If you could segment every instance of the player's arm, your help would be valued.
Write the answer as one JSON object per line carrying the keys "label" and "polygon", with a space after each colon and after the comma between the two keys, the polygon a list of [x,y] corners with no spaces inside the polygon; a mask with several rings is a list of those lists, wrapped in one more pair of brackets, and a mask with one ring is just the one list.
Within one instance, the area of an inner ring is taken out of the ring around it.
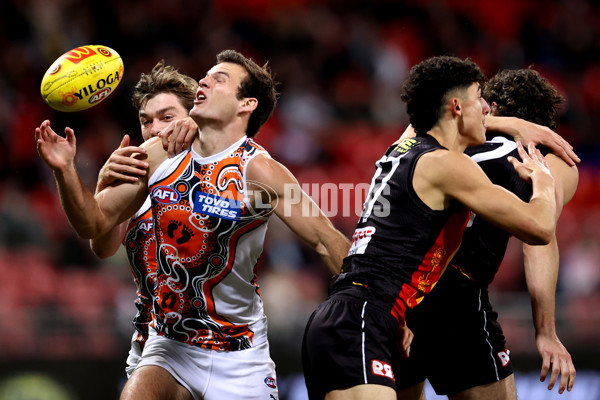
{"label": "player's arm", "polygon": [[[94,231],[86,238],[96,238],[105,235],[119,224],[126,222],[142,206],[148,195],[148,181],[159,165],[167,158],[167,154],[164,150],[159,137],[149,139],[139,147],[146,153],[135,156],[144,158],[148,164],[148,172],[135,182],[120,182],[107,187],[95,195],[96,204],[98,209],[94,215],[96,225]],[[119,227],[124,232],[125,226]],[[124,233],[120,233],[120,238],[123,238]]]}
{"label": "player's arm", "polygon": [[450,199],[455,199],[487,221],[507,231],[524,242],[532,244],[546,244],[551,240],[555,227],[555,210],[554,179],[546,166],[542,155],[531,145],[529,155],[525,152],[520,143],[518,143],[519,154],[523,160],[522,164],[512,158],[511,162],[521,177],[531,182],[533,187],[533,192],[529,203],[524,202],[515,195],[502,187],[493,184],[477,164],[466,155],[448,151],[436,151],[425,155],[418,161],[413,180],[413,185],[421,198],[434,209],[448,208]]}
{"label": "player's arm", "polygon": [[49,121],[44,121],[35,132],[36,141],[39,155],[53,171],[58,188],[61,205],[70,223],[80,237],[89,239],[106,233],[116,224],[123,221],[135,211],[135,206],[141,206],[145,198],[144,194],[147,190],[141,180],[133,184],[124,184],[109,188],[103,191],[96,197],[87,189],[83,185],[75,167],[74,159],[76,146],[75,132],[69,128],[65,128],[66,137],[64,138],[56,134],[50,127]]}
{"label": "player's arm", "polygon": [[[570,392],[574,383],[576,372],[570,355],[557,336],[555,324],[555,295],[559,265],[559,250],[555,235],[551,242],[544,246],[537,246],[523,245],[525,275],[532,306],[533,321],[536,333],[536,344],[539,352],[542,357],[541,381],[545,381],[551,367],[551,374],[548,384],[548,389],[552,390],[560,374],[559,393],[563,393],[565,388]],[[556,219],[558,219],[564,205],[568,203],[575,193],[578,181],[578,172],[576,167],[568,165],[556,156],[549,154],[546,158],[556,182],[556,196],[557,208]]]}
{"label": "player's arm", "polygon": [[267,191],[266,196],[270,202],[275,214],[298,236],[311,246],[321,256],[332,273],[339,274],[343,258],[347,256],[350,245],[349,240],[338,230],[334,226],[318,206],[301,188],[296,179],[288,169],[278,162],[265,155],[259,155],[248,164],[248,182],[257,181],[260,185],[255,185],[250,189]]}
{"label": "player's arm", "polygon": [[182,151],[190,148],[193,142],[198,135],[198,127],[194,120],[190,117],[186,117],[172,122],[160,132],[159,136],[162,141],[163,148],[168,152],[168,156],[171,157],[182,152]]}
{"label": "player's arm", "polygon": [[582,160],[575,154],[571,145],[559,135],[548,127],[540,125],[515,117],[511,117],[487,115],[485,120],[488,131],[495,131],[504,133],[513,137],[515,141],[521,141],[526,147],[530,144],[546,146],[566,162],[569,166],[574,166]]}
{"label": "player's arm", "polygon": [[145,153],[145,149],[138,146],[130,146],[130,135],[124,135],[119,147],[112,153],[99,172],[96,188],[96,194],[105,188],[117,182],[135,182],[141,177],[147,175],[148,163],[145,161],[133,155]]}
{"label": "player's arm", "polygon": [[[96,189],[96,194],[100,192],[104,189],[120,182],[136,182],[140,177],[147,175],[148,163],[133,156],[146,151],[139,146],[130,146],[130,139],[128,135],[124,135],[119,147],[111,155],[105,163],[99,173]],[[118,250],[126,233],[128,221],[123,221],[105,234],[90,240],[90,246],[93,252],[100,258],[106,258],[115,254]]]}

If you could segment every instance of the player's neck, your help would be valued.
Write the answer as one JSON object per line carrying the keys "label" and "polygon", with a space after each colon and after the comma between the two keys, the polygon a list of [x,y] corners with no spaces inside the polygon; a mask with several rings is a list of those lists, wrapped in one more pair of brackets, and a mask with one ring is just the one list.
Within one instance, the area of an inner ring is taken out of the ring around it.
{"label": "player's neck", "polygon": [[442,119],[429,131],[427,133],[434,137],[441,145],[448,149],[453,151],[464,152],[467,146],[463,142],[455,121],[451,119]]}
{"label": "player's neck", "polygon": [[204,126],[196,139],[193,143],[193,147],[196,152],[203,157],[209,157],[219,153],[226,149],[246,135],[241,129],[214,129],[208,126]]}

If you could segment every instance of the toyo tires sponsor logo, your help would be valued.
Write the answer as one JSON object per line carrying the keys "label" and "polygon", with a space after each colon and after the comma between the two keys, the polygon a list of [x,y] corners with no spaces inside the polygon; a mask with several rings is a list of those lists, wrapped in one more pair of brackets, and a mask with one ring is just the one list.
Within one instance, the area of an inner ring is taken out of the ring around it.
{"label": "toyo tires sponsor logo", "polygon": [[247,181],[249,189],[245,193],[244,201],[238,201],[233,198],[240,198],[240,192],[221,191],[218,195],[198,191],[195,195],[193,212],[234,221],[260,218],[269,216],[273,208],[277,206],[278,198],[274,190],[267,185],[263,183],[251,181]]}

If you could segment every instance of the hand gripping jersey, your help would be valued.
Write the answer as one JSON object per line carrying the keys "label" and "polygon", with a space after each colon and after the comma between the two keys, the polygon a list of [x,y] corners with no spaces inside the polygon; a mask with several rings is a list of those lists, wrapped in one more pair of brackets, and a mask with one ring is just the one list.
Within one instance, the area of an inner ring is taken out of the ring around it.
{"label": "hand gripping jersey", "polygon": [[[479,218],[473,213],[464,235],[461,247],[450,264],[469,278],[479,283],[483,286],[487,286],[493,279],[505,254],[510,236],[509,233]],[[516,142],[502,136],[497,136],[487,140],[483,145],[469,148],[464,152],[476,161],[493,183],[503,187],[515,194],[522,200],[527,202],[532,197],[532,186],[519,177],[512,164],[507,161],[508,155],[521,160],[516,147]],[[545,148],[541,148],[542,155],[546,155],[549,151]]]}
{"label": "hand gripping jersey", "polygon": [[454,203],[446,210],[433,210],[423,203],[414,190],[412,183],[415,165],[422,155],[435,150],[444,149],[432,136],[426,135],[404,140],[391,146],[376,164],[376,171],[352,240],[352,244],[339,277],[332,289],[357,284],[366,286],[399,321],[403,321],[406,308],[415,306],[434,286],[460,245],[463,232],[468,221],[469,213],[460,203]]}
{"label": "hand gripping jersey", "polygon": [[136,340],[142,350],[148,337],[148,326],[152,318],[151,314],[152,308],[152,295],[155,283],[156,273],[156,244],[152,220],[152,211],[150,205],[150,198],[147,198],[145,203],[140,209],[131,219],[128,225],[127,232],[123,242],[136,286],[136,292],[137,296],[135,303],[137,309],[137,313],[133,320],[133,324],[137,332]]}
{"label": "hand gripping jersey", "polygon": [[246,170],[248,164],[256,155],[268,153],[249,138],[244,137],[222,152],[204,159],[192,149],[162,163],[150,179],[149,186],[157,245],[157,274],[154,292],[154,312],[152,326],[161,335],[187,344],[225,351],[245,349],[266,342],[266,319],[256,280],[255,267],[262,251],[267,224],[266,212],[258,212],[252,208],[247,187]]}

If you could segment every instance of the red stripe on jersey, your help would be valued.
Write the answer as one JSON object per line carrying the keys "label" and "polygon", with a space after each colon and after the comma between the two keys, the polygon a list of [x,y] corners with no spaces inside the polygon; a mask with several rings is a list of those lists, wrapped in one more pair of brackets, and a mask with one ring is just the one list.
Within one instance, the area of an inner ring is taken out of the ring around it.
{"label": "red stripe on jersey", "polygon": [[430,292],[438,281],[453,257],[459,249],[464,231],[469,220],[470,211],[464,208],[460,211],[452,214],[444,227],[438,236],[434,244],[425,255],[421,264],[411,276],[411,282],[403,284],[399,294],[391,310],[392,315],[400,322],[404,320],[405,311],[407,307],[412,308],[418,304],[426,294]]}

